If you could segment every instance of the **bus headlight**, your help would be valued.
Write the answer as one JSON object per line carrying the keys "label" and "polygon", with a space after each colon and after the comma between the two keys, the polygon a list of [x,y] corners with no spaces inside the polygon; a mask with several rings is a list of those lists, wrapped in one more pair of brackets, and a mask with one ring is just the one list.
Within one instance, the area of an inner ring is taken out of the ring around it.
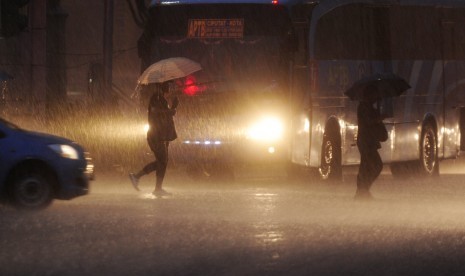
{"label": "bus headlight", "polygon": [[247,138],[252,140],[265,141],[276,141],[282,139],[284,131],[283,123],[280,119],[273,117],[265,117],[256,122],[250,126],[247,130]]}

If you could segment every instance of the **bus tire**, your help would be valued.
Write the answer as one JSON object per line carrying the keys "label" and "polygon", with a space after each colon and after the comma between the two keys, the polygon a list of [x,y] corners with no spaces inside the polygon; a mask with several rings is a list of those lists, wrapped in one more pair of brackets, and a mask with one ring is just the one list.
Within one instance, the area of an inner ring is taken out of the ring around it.
{"label": "bus tire", "polygon": [[426,124],[423,128],[422,131],[420,143],[420,159],[418,165],[418,171],[420,175],[429,176],[439,176],[438,148],[438,144],[436,132],[434,127],[430,124]]}
{"label": "bus tire", "polygon": [[438,160],[437,137],[435,132],[435,128],[430,124],[427,124],[423,127],[420,142],[420,155],[419,160],[415,161],[403,162],[397,162],[390,165],[391,172],[394,178],[399,179],[404,179],[413,177],[424,176],[428,177],[435,176],[439,176],[439,164]]}
{"label": "bus tire", "polygon": [[323,139],[321,157],[321,161],[320,166],[318,170],[321,180],[328,181],[342,181],[341,151],[341,146],[340,139],[336,139],[339,137],[334,133],[325,133]]}

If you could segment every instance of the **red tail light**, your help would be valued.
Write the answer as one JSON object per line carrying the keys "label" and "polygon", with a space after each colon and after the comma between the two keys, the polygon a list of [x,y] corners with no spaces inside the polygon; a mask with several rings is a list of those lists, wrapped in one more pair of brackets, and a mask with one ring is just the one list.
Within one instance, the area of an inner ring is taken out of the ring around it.
{"label": "red tail light", "polygon": [[194,96],[206,90],[206,86],[201,84],[198,84],[195,77],[192,75],[191,75],[187,77],[186,76],[184,84],[183,93],[189,96]]}

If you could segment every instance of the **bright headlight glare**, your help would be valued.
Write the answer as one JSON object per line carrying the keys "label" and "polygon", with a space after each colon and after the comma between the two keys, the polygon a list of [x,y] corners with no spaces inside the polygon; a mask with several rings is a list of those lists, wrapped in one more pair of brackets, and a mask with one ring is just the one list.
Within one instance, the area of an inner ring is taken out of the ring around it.
{"label": "bright headlight glare", "polygon": [[282,121],[277,118],[267,117],[260,120],[254,124],[248,129],[247,133],[247,137],[252,140],[271,141],[275,141],[281,139],[283,134],[283,126]]}
{"label": "bright headlight glare", "polygon": [[65,158],[74,159],[78,159],[79,157],[77,150],[71,146],[67,145],[53,144],[48,146],[50,148],[62,157]]}

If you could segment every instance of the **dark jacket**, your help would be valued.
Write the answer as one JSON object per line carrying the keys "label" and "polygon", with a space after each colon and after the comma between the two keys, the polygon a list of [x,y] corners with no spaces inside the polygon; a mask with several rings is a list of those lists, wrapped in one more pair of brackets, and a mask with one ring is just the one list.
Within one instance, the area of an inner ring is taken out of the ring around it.
{"label": "dark jacket", "polygon": [[172,141],[176,139],[177,135],[173,119],[173,117],[176,113],[176,109],[169,108],[167,100],[162,96],[162,93],[154,93],[151,97],[149,102],[148,111],[148,120],[150,128],[147,134],[147,138],[153,141]]}
{"label": "dark jacket", "polygon": [[375,125],[382,122],[381,117],[377,109],[375,109],[371,103],[364,101],[360,101],[357,110],[358,129],[357,142],[358,147],[370,148],[374,148],[378,149],[382,147],[377,137],[374,134],[373,130]]}

